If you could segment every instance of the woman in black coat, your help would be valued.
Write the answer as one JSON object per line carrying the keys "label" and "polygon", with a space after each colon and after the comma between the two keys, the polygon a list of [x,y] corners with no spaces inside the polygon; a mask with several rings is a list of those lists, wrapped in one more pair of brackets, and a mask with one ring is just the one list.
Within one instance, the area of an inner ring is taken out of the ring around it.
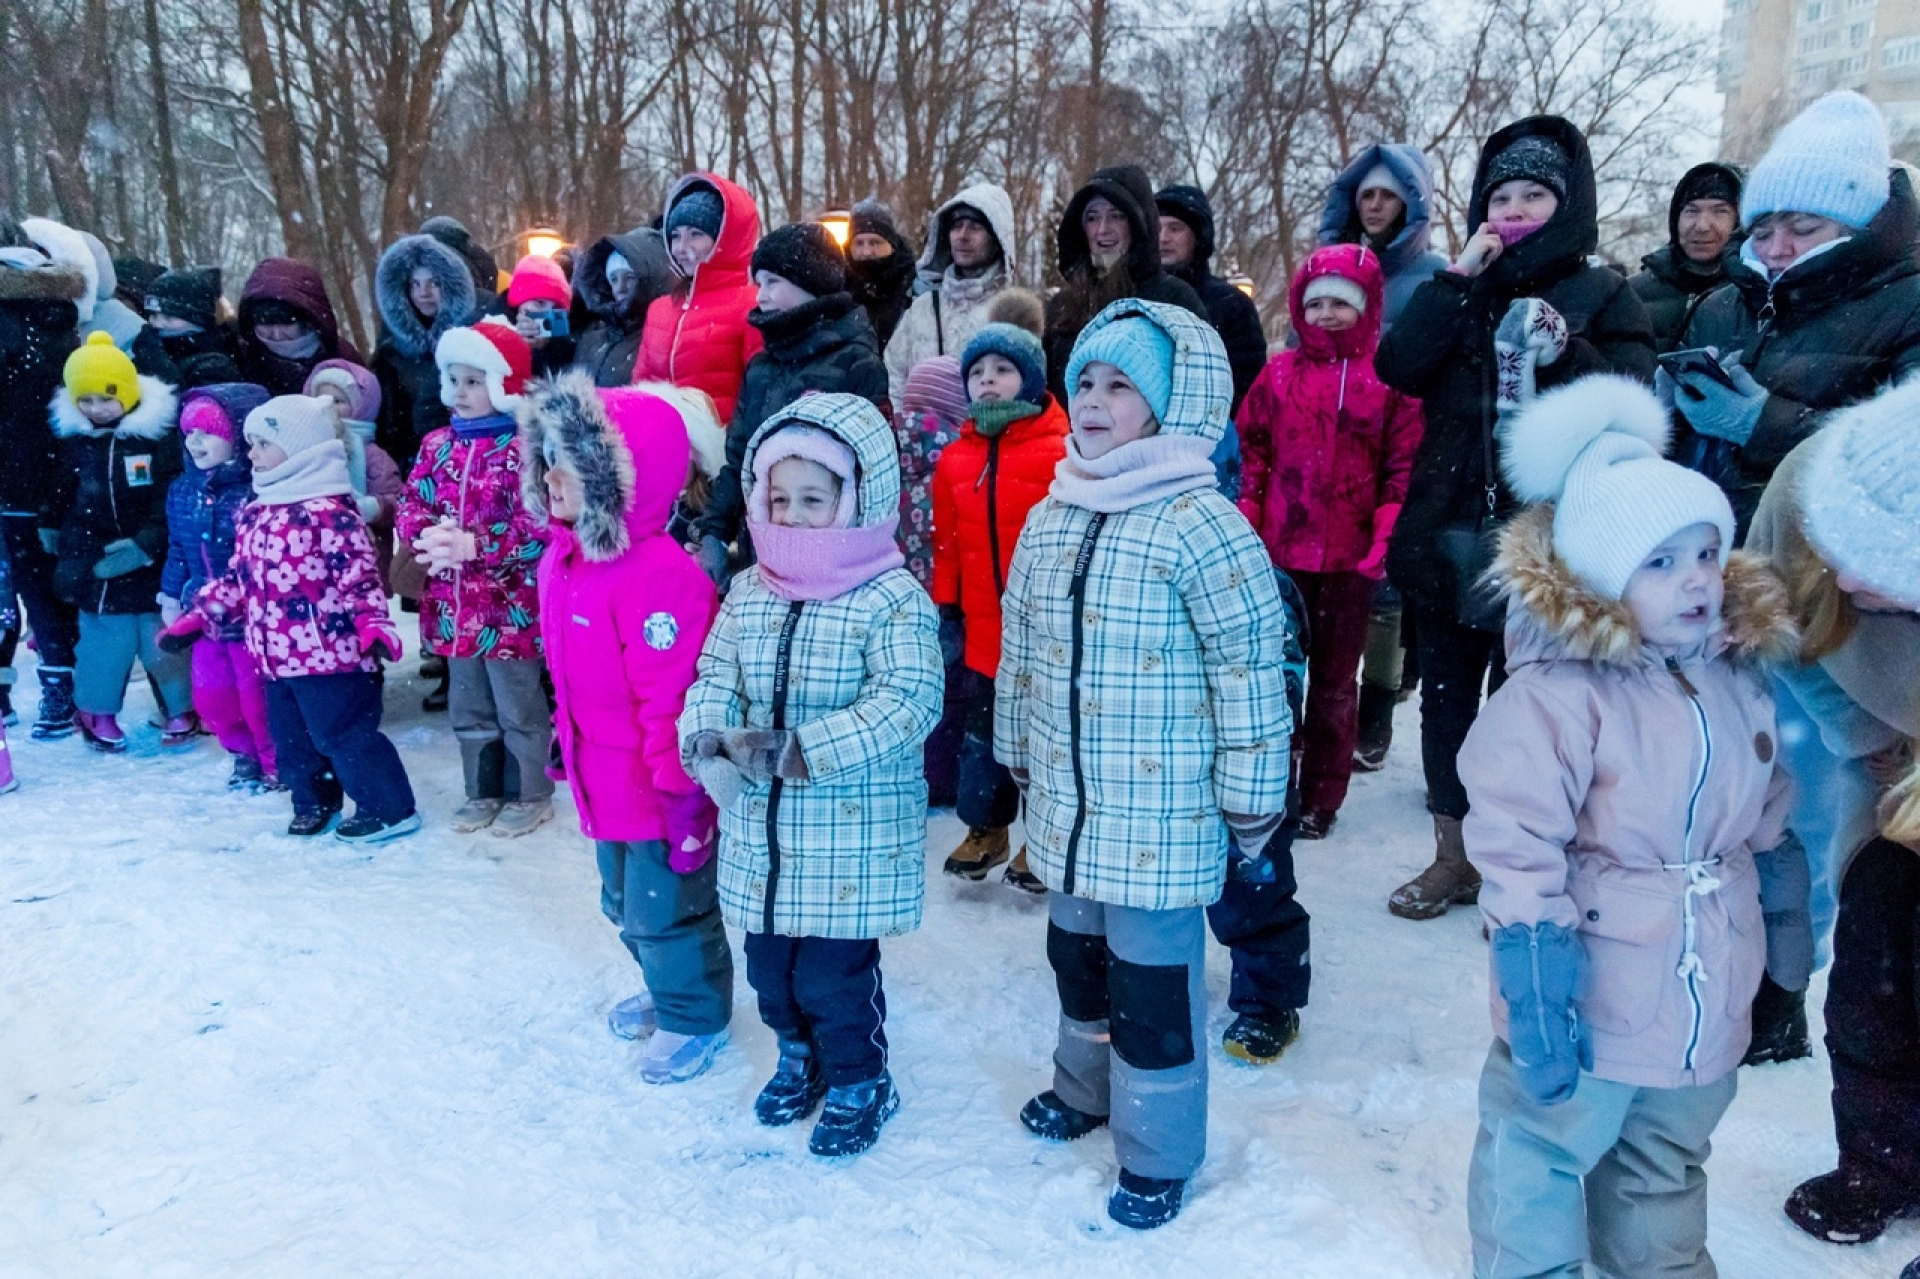
{"label": "woman in black coat", "polygon": [[434,354],[438,340],[447,330],[471,324],[477,318],[475,281],[464,258],[431,235],[417,234],[397,240],[382,256],[376,272],[375,295],[385,330],[375,350],[371,370],[380,382],[382,395],[377,440],[404,472],[410,468],[422,437],[450,421],[450,411],[441,398],[441,381]]}
{"label": "woman in black coat", "polygon": [[1652,382],[1655,356],[1646,312],[1623,276],[1588,261],[1598,242],[1593,164],[1581,131],[1561,117],[1536,115],[1501,129],[1481,149],[1469,221],[1476,230],[1456,263],[1416,288],[1378,349],[1375,368],[1388,385],[1423,402],[1426,428],[1388,554],[1389,576],[1413,610],[1422,680],[1422,753],[1437,844],[1433,865],[1394,892],[1388,907],[1403,918],[1426,919],[1477,896],[1479,877],[1466,859],[1460,828],[1468,806],[1454,760],[1478,709],[1483,686],[1497,687],[1505,672],[1499,617],[1478,606],[1472,580],[1485,564],[1463,550],[1517,507],[1495,465],[1497,416],[1533,393],[1594,373],[1613,372]]}

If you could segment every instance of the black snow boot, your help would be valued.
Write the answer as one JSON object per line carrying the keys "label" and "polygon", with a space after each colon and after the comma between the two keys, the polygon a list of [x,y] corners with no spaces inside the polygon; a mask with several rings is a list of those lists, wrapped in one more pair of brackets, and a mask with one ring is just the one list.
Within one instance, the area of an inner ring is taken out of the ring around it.
{"label": "black snow boot", "polygon": [[772,1127],[787,1126],[812,1113],[826,1091],[826,1084],[810,1045],[802,1042],[781,1041],[779,1059],[775,1074],[763,1088],[754,1102],[755,1116],[761,1124]]}
{"label": "black snow boot", "polygon": [[1025,1127],[1036,1135],[1051,1141],[1073,1141],[1109,1123],[1109,1116],[1091,1114],[1072,1107],[1063,1101],[1054,1090],[1049,1090],[1029,1100],[1020,1113],[1019,1119]]}
{"label": "black snow boot", "polygon": [[296,811],[287,831],[287,835],[298,838],[310,838],[318,836],[330,830],[342,811],[336,807]]}
{"label": "black snow boot", "polygon": [[1752,1007],[1752,1040],[1740,1065],[1747,1066],[1791,1061],[1812,1057],[1812,1052],[1805,1008],[1805,992],[1788,991],[1775,983],[1770,976],[1764,976]]}
{"label": "black snow boot", "polygon": [[37,672],[41,690],[41,696],[37,718],[30,731],[30,736],[37,740],[48,740],[66,737],[76,731],[77,727],[73,688],[73,676],[71,670],[50,670],[43,668]]}
{"label": "black snow boot", "polygon": [[1153,1229],[1170,1222],[1181,1210],[1185,1179],[1162,1179],[1139,1176],[1122,1168],[1107,1204],[1108,1215],[1116,1222],[1135,1230]]}
{"label": "black snow boot", "polygon": [[1391,746],[1393,733],[1393,714],[1399,698],[1397,689],[1373,685],[1362,681],[1358,710],[1358,736],[1353,765],[1357,772],[1375,772],[1383,768]]}
{"label": "black snow boot", "polygon": [[232,770],[227,783],[228,789],[236,791],[251,790],[264,780],[264,773],[260,761],[241,753],[235,752],[231,754]]}
{"label": "black snow boot", "polygon": [[1840,1169],[1805,1181],[1792,1192],[1784,1206],[1785,1214],[1805,1232],[1828,1242],[1842,1244],[1866,1243],[1880,1236],[1892,1221],[1920,1213],[1920,1195],[1913,1190],[1856,1170]]}
{"label": "black snow boot", "polygon": [[852,1156],[863,1152],[874,1144],[881,1128],[899,1109],[900,1101],[889,1073],[883,1071],[877,1078],[858,1084],[831,1088],[826,1092],[824,1109],[810,1137],[809,1150],[817,1156],[829,1157]]}
{"label": "black snow boot", "polygon": [[1920,1255],[1913,1260],[1901,1272],[1900,1279],[1920,1279]]}
{"label": "black snow boot", "polygon": [[1240,1014],[1224,1033],[1222,1045],[1227,1055],[1254,1065],[1266,1065],[1278,1060],[1299,1034],[1300,1024],[1298,1011],[1289,1009],[1272,1019]]}

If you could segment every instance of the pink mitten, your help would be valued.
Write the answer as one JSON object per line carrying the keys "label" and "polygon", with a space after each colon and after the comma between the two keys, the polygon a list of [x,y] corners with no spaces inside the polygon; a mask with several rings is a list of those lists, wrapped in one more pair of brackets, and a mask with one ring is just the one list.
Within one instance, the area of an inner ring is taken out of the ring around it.
{"label": "pink mitten", "polygon": [[363,653],[377,658],[384,655],[387,661],[399,662],[403,654],[402,642],[391,622],[385,618],[367,616],[355,620],[355,630]]}
{"label": "pink mitten", "polygon": [[1372,521],[1372,542],[1369,552],[1356,567],[1356,572],[1370,580],[1379,581],[1385,577],[1385,564],[1392,532],[1401,509],[1401,503],[1388,503],[1376,508]]}
{"label": "pink mitten", "polygon": [[197,612],[185,612],[162,630],[156,642],[158,647],[165,653],[182,653],[201,637],[205,627],[205,619]]}
{"label": "pink mitten", "polygon": [[717,810],[704,792],[698,790],[684,795],[661,794],[661,806],[667,830],[669,868],[678,874],[688,874],[703,868],[712,857],[717,843]]}

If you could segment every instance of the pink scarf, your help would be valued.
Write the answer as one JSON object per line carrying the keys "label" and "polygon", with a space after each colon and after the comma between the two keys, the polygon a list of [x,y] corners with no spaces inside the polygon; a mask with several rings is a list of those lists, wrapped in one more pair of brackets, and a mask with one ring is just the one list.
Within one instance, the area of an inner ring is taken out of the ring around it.
{"label": "pink scarf", "polygon": [[759,580],[777,597],[790,601],[820,601],[834,599],[905,563],[905,559],[895,539],[898,514],[872,526],[812,529],[769,523],[750,515],[747,522],[758,563]]}
{"label": "pink scarf", "polygon": [[1491,224],[1496,234],[1505,248],[1510,248],[1533,234],[1546,225],[1546,221],[1507,221],[1495,222]]}
{"label": "pink scarf", "polygon": [[1210,442],[1192,435],[1155,435],[1119,446],[1097,460],[1082,458],[1077,441],[1069,435],[1066,457],[1059,463],[1049,493],[1056,500],[1096,512],[1115,513],[1201,488],[1212,487],[1217,481]]}

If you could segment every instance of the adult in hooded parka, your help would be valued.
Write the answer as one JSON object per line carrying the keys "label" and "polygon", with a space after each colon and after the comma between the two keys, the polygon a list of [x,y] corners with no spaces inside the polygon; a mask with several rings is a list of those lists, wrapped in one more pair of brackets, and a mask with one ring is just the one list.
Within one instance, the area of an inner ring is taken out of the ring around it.
{"label": "adult in hooded parka", "polygon": [[71,265],[84,273],[88,290],[78,301],[79,340],[83,342],[95,331],[107,332],[117,347],[128,355],[139,373],[177,386],[180,372],[157,332],[139,314],[117,298],[118,277],[103,243],[95,236],[48,219],[29,217],[20,224],[29,239],[51,260]]}
{"label": "adult in hooded parka", "polygon": [[477,241],[465,225],[451,216],[437,215],[424,220],[419,233],[431,236],[458,254],[466,264],[475,289],[474,315],[495,314],[500,308],[500,267],[493,254]]}
{"label": "adult in hooded parka", "polygon": [[595,318],[579,337],[573,366],[591,376],[596,387],[607,388],[631,384],[647,312],[653,301],[671,291],[675,279],[661,232],[646,226],[629,232],[605,236],[586,249],[579,258],[572,277],[572,288]]}
{"label": "adult in hooded parka", "polygon": [[747,365],[762,347],[760,332],[746,321],[757,300],[757,289],[751,277],[750,260],[761,235],[758,207],[745,189],[711,171],[683,175],[670,190],[664,207],[663,225],[669,261],[677,279],[672,291],[654,300],[648,310],[635,370],[635,381],[659,381],[697,389],[710,396],[721,419],[731,419]]}
{"label": "adult in hooded parka", "polygon": [[1907,172],[1891,167],[1886,124],[1872,102],[1844,90],[1824,96],[1783,127],[1743,188],[1741,211],[1748,235],[1726,266],[1729,284],[1700,304],[1681,344],[1688,348],[1712,346],[1730,369],[1732,389],[1704,376],[1682,374],[1672,400],[1684,427],[1676,432],[1673,456],[1710,476],[1729,494],[1743,539],[1760,494],[1783,457],[1822,426],[1832,412],[1867,399],[1920,367],[1920,262],[1915,261],[1916,195]]}
{"label": "adult in hooded parka", "polygon": [[335,358],[364,364],[364,356],[340,335],[338,324],[324,281],[317,270],[304,262],[282,257],[261,260],[244,285],[238,309],[234,341],[235,357],[243,380],[263,385],[272,395],[301,394],[314,365]]}
{"label": "adult in hooded parka", "polygon": [[1064,284],[1047,302],[1043,342],[1049,367],[1049,389],[1060,403],[1069,402],[1069,390],[1064,383],[1066,365],[1076,340],[1093,317],[1115,300],[1132,297],[1180,306],[1208,321],[1208,310],[1191,286],[1162,269],[1159,248],[1159,215],[1150,178],[1141,167],[1128,165],[1100,169],[1070,200],[1057,231],[1058,265]]}
{"label": "adult in hooded parka", "polygon": [[1337,176],[1328,191],[1319,229],[1319,244],[1360,243],[1378,254],[1385,281],[1382,333],[1383,338],[1417,286],[1448,265],[1444,257],[1430,248],[1432,185],[1431,168],[1423,152],[1408,144],[1388,143],[1365,147]]}
{"label": "adult in hooded parka", "polygon": [[1669,243],[1642,257],[1642,269],[1630,281],[1647,310],[1658,352],[1677,350],[1693,315],[1709,294],[1726,282],[1725,256],[1739,229],[1742,175],[1737,167],[1714,160],[1691,167],[1676,185],[1668,211]]}
{"label": "adult in hooded parka", "polygon": [[447,331],[476,321],[474,280],[463,257],[431,235],[417,234],[399,239],[383,254],[376,271],[375,294],[384,329],[370,366],[382,386],[377,443],[405,470],[410,465],[425,434],[447,424],[451,412],[441,399],[441,379],[435,359],[437,341]]}
{"label": "adult in hooded parka", "polygon": [[1534,116],[1500,129],[1482,146],[1467,224],[1476,229],[1458,263],[1417,285],[1376,353],[1376,371],[1390,387],[1421,400],[1426,427],[1388,554],[1388,574],[1413,612],[1421,675],[1422,755],[1437,844],[1432,865],[1393,893],[1388,908],[1404,918],[1427,919],[1477,896],[1479,877],[1467,860],[1460,827],[1469,805],[1454,762],[1487,687],[1504,679],[1504,657],[1497,616],[1486,619],[1474,605],[1474,580],[1485,565],[1463,550],[1488,545],[1487,530],[1517,507],[1497,467],[1497,410],[1519,393],[1512,374],[1527,368],[1541,391],[1592,373],[1614,372],[1652,383],[1655,355],[1644,309],[1623,275],[1588,262],[1599,240],[1592,159],[1581,131],[1559,116]]}
{"label": "adult in hooded parka", "polygon": [[914,300],[885,346],[891,403],[904,403],[908,375],[922,362],[940,355],[958,356],[975,333],[987,322],[988,302],[1011,284],[1015,267],[1012,204],[1005,190],[994,183],[979,183],[965,188],[940,206],[930,218],[928,237],[916,267],[924,292]]}

